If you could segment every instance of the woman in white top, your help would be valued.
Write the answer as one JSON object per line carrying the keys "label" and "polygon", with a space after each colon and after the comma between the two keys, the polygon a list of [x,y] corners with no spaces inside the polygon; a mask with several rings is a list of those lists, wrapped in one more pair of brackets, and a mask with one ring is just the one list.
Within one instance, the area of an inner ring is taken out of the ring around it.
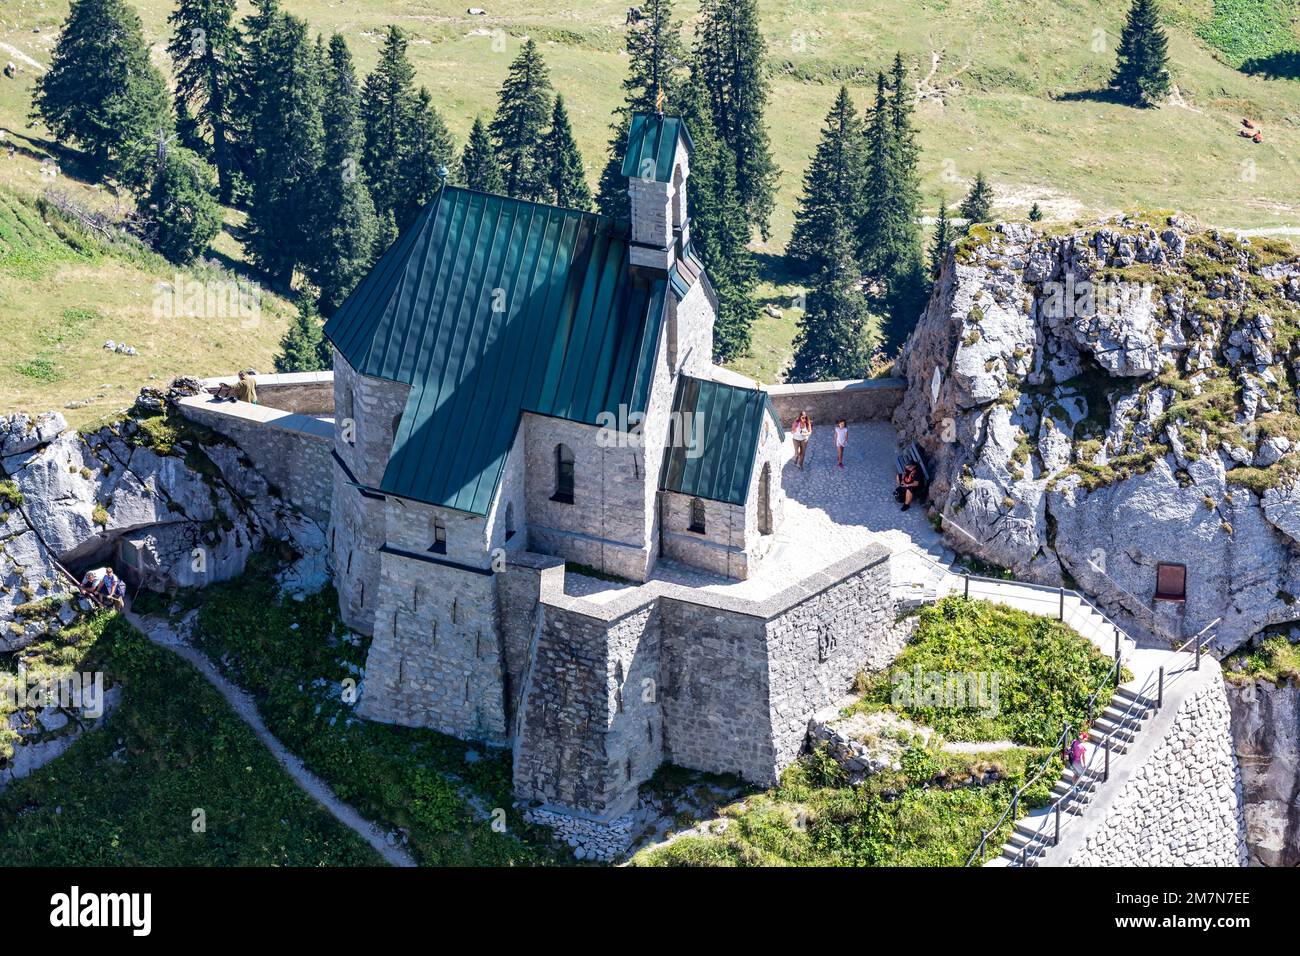
{"label": "woman in white top", "polygon": [[843,468],[843,457],[847,439],[847,423],[845,419],[839,419],[835,428],[834,434],[837,451],[837,461],[838,467]]}
{"label": "woman in white top", "polygon": [[795,451],[795,459],[799,469],[803,471],[807,443],[811,436],[812,430],[812,423],[805,409],[796,419],[791,428]]}

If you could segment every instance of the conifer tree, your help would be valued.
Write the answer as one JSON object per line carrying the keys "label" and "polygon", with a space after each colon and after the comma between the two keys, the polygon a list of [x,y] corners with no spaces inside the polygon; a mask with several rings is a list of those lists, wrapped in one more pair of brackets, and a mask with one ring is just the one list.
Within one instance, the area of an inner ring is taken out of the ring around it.
{"label": "conifer tree", "polygon": [[880,322],[870,311],[867,300],[859,288],[860,269],[853,256],[851,234],[842,216],[834,216],[831,223],[832,243],[826,262],[813,281],[806,300],[806,310],[799,322],[794,360],[790,373],[790,381],[807,382],[862,378],[869,374],[871,356],[881,342]]}
{"label": "conifer tree", "polygon": [[941,203],[929,256],[929,271],[932,279],[937,279],[941,272],[948,250],[953,238],[953,231],[946,202]]}
{"label": "conifer tree", "polygon": [[281,15],[277,0],[252,0],[252,11],[244,17],[238,33],[240,40],[235,65],[234,106],[230,118],[232,164],[235,169],[236,201],[246,202],[252,189],[256,148],[253,139],[253,127],[264,106],[265,92],[269,87],[266,81],[269,69],[268,40]]}
{"label": "conifer tree", "polygon": [[1034,202],[1031,207],[1028,214],[1028,219],[1032,222],[1038,222],[1045,218],[1038,202]]}
{"label": "conifer tree", "polygon": [[158,129],[172,129],[172,110],[163,77],[151,63],[139,16],[122,0],[73,0],[53,53],[50,68],[35,80],[32,117],[39,118],[61,139],[69,140],[85,151],[95,172],[130,180],[133,187],[148,186],[151,170],[133,178],[131,166],[147,160]]}
{"label": "conifer tree", "polygon": [[253,179],[248,221],[249,247],[254,261],[280,289],[289,289],[296,267],[313,261],[319,171],[323,154],[321,63],[317,48],[309,41],[305,21],[280,13],[263,38],[264,69],[256,79],[259,113],[252,118]]}
{"label": "conifer tree", "polygon": [[759,27],[757,0],[701,0],[701,20],[697,28],[692,70],[700,76],[707,90],[713,128],[736,157],[736,184],[749,221],[767,238],[778,170],[772,157],[764,120],[769,88],[764,69],[766,46]]}
{"label": "conifer tree", "polygon": [[491,193],[502,193],[504,189],[504,182],[487,129],[481,118],[476,117],[460,160],[459,178],[461,183],[471,189]]}
{"label": "conifer tree", "polygon": [[787,255],[804,269],[814,273],[821,269],[831,251],[829,244],[834,221],[855,220],[860,213],[863,194],[863,140],[861,123],[846,87],[841,85],[839,94],[826,118],[821,138],[812,161],[804,177],[804,190],[796,213],[792,238],[787,248]]}
{"label": "conifer tree", "polygon": [[407,38],[398,26],[389,26],[377,65],[365,80],[363,102],[365,145],[362,163],[379,221],[380,245],[386,245],[397,235],[399,219],[404,212],[404,192],[402,181],[403,150],[410,139],[409,127],[416,104],[413,69],[407,56]]}
{"label": "conifer tree", "polygon": [[649,0],[640,7],[641,19],[627,25],[626,42],[629,63],[627,76],[623,80],[624,103],[616,112],[607,153],[607,160],[600,179],[597,205],[600,212],[617,219],[629,219],[626,178],[621,174],[632,113],[673,112],[674,97],[685,58],[680,21],[673,19],[671,0]]}
{"label": "conifer tree", "polygon": [[498,107],[489,128],[503,176],[507,196],[545,202],[550,189],[543,159],[544,136],[552,113],[552,90],[546,65],[534,41],[529,38],[511,65],[498,97]]}
{"label": "conifer tree", "polygon": [[400,148],[397,224],[399,233],[408,226],[443,184],[455,157],[455,144],[443,118],[433,105],[432,97],[427,88],[421,87],[416,95],[401,137]]}
{"label": "conifer tree", "polygon": [[586,211],[590,209],[592,200],[590,189],[586,181],[584,165],[580,151],[575,141],[562,96],[556,95],[550,129],[547,134],[543,149],[544,167],[547,171],[551,202],[559,206]]}
{"label": "conifer tree", "polygon": [[325,74],[322,113],[323,146],[319,180],[316,225],[316,245],[311,273],[320,295],[320,309],[331,315],[365,274],[374,259],[377,234],[377,221],[361,161],[364,148],[364,132],[360,115],[360,88],[350,52],[342,35],[337,33],[330,38]]}
{"label": "conifer tree", "polygon": [[174,65],[178,117],[193,117],[194,132],[210,142],[211,156],[217,172],[222,203],[229,203],[233,198],[235,166],[231,143],[230,113],[233,106],[238,39],[234,22],[235,0],[181,0],[168,19],[174,30],[167,49]]}
{"label": "conifer tree", "polygon": [[299,293],[297,311],[280,343],[280,353],[272,360],[276,373],[284,373],[328,370],[331,365],[328,342],[322,334],[323,327],[316,308],[314,291],[309,285]]}
{"label": "conifer tree", "polygon": [[757,265],[749,248],[750,226],[735,180],[735,160],[725,142],[715,135],[707,119],[709,109],[706,91],[698,77],[692,77],[682,97],[682,113],[690,129],[700,129],[699,135],[693,134],[694,148],[688,185],[691,214],[691,243],[701,257],[718,298],[718,308],[714,331],[714,361],[721,362],[748,353],[752,327],[758,316],[759,307],[754,294],[757,281]]}
{"label": "conifer tree", "polygon": [[971,225],[990,221],[992,216],[993,200],[993,191],[982,171],[980,171],[960,207],[959,212],[961,217],[967,220],[967,229]]}
{"label": "conifer tree", "polygon": [[1168,66],[1167,38],[1159,22],[1159,11],[1155,0],[1134,0],[1121,35],[1116,65],[1110,84],[1122,101],[1135,106],[1158,105],[1170,92],[1171,84]]}
{"label": "conifer tree", "polygon": [[205,251],[219,230],[222,222],[221,211],[214,196],[214,176],[212,168],[193,152],[183,147],[174,146],[163,149],[144,207],[149,218],[152,243],[161,254],[174,263],[187,264]]}

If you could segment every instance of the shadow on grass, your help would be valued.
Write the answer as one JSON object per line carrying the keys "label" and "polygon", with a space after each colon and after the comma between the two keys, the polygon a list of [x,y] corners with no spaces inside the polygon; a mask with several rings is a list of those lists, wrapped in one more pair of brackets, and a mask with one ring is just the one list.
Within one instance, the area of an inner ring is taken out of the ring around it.
{"label": "shadow on grass", "polygon": [[1251,58],[1245,61],[1240,68],[1242,72],[1270,79],[1300,79],[1300,50],[1288,50],[1278,52],[1262,57]]}

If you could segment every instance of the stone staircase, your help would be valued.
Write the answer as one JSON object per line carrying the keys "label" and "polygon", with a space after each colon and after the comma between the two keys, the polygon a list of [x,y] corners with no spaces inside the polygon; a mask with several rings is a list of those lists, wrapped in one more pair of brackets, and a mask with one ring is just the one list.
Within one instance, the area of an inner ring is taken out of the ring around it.
{"label": "stone staircase", "polygon": [[1142,648],[1101,611],[1078,592],[1021,582],[971,576],[952,570],[953,553],[940,547],[915,546],[893,552],[891,592],[900,612],[956,593],[1063,621],[1109,657],[1118,653],[1133,677],[1116,689],[1109,704],[1090,724],[1083,777],[1076,787],[1072,771],[1068,769],[1052,790],[1052,802],[1025,815],[1015,823],[1012,834],[999,853],[984,864],[992,866],[1034,866],[1058,840],[1060,830],[1076,821],[1109,783],[1109,767],[1133,748],[1158,705],[1161,669],[1171,676],[1191,668],[1193,657],[1190,653]]}
{"label": "stone staircase", "polygon": [[1059,828],[1069,825],[1069,818],[1082,815],[1098,792],[1109,780],[1110,762],[1128,752],[1156,707],[1156,702],[1145,696],[1134,680],[1116,689],[1108,706],[1091,724],[1084,771],[1081,780],[1076,784],[1073,771],[1067,768],[1051,791],[1052,804],[1033,810],[1017,821],[1008,840],[1001,849],[1000,855],[986,864],[992,866],[1035,866],[1042,855],[1058,841]]}

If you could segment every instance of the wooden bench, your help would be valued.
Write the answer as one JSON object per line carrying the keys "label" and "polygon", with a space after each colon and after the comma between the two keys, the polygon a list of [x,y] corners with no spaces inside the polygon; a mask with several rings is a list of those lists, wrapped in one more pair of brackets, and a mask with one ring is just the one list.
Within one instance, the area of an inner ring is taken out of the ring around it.
{"label": "wooden bench", "polygon": [[913,442],[896,457],[896,474],[902,475],[907,465],[917,464],[926,486],[930,483],[930,475],[922,452],[915,442]]}

